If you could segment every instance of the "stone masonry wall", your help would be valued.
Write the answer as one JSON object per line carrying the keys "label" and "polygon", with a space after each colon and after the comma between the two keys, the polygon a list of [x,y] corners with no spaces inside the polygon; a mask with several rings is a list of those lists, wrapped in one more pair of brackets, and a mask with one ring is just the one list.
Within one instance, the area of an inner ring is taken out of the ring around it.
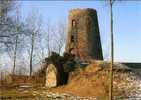
{"label": "stone masonry wall", "polygon": [[[77,57],[83,61],[90,59],[103,60],[102,49],[101,45],[99,29],[98,25],[98,21],[97,14],[96,10],[88,8],[86,9],[74,9],[70,10],[68,20],[68,35],[66,47],[66,52],[70,52],[68,51],[72,48],[74,48],[76,53],[77,53]],[[74,39],[74,41],[72,41],[72,34],[75,34]],[[76,21],[75,22],[75,23],[72,22]],[[75,45],[74,43],[75,40]]]}

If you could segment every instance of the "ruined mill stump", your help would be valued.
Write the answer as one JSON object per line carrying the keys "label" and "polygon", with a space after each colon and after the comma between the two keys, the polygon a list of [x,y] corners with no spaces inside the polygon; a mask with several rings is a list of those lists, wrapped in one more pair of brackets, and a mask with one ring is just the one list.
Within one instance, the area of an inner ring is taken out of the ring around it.
{"label": "ruined mill stump", "polygon": [[83,61],[90,59],[101,60],[103,60],[102,48],[101,44],[99,28],[98,23],[97,13],[95,9],[92,9],[89,8],[85,9],[74,9],[70,10],[68,20],[68,34],[66,48],[66,52],[71,52],[72,48],[77,58]]}
{"label": "ruined mill stump", "polygon": [[[82,63],[92,59],[95,60],[103,60],[102,48],[101,44],[100,35],[99,31],[97,14],[96,10],[88,8],[86,9],[73,9],[69,11],[68,24],[68,32],[66,45],[65,49],[65,53],[69,54],[74,57],[68,57],[62,56],[62,57],[58,55],[52,57],[54,58],[49,61],[48,62],[46,70],[46,81],[45,85],[48,87],[54,87],[60,85],[66,84],[68,79],[69,72],[74,68],[75,64],[75,62],[77,63],[78,61],[82,62]],[[71,59],[68,59],[69,58]]]}

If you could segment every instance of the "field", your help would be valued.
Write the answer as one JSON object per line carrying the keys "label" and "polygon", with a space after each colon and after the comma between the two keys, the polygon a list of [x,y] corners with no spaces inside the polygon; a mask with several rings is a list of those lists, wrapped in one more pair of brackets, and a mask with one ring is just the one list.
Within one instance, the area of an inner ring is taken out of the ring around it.
{"label": "field", "polygon": [[[9,86],[1,87],[0,99],[4,100],[10,99],[15,100],[38,100],[42,99],[43,100],[49,100],[49,99],[53,100],[53,98],[59,98],[56,100],[63,100],[60,98],[71,98],[90,97],[99,97],[103,100],[108,96],[108,84],[106,80],[108,79],[108,68],[109,64],[107,63],[94,63],[96,64],[92,64],[84,68],[80,69],[78,69],[72,73],[71,73],[69,81],[67,85],[58,87],[56,88],[48,89],[40,85],[35,85],[34,83],[30,84],[21,84],[13,85],[13,87],[8,85]],[[134,87],[134,82],[132,81],[132,77],[135,78],[131,75],[127,73],[129,72],[120,72],[117,70],[118,71],[114,71],[114,95],[120,97],[121,95],[128,96],[126,93],[134,91],[134,90],[130,85],[132,82]],[[141,71],[140,64],[126,63],[131,69],[134,72],[139,76],[141,75],[140,73]],[[122,85],[122,83],[126,83],[126,85]],[[131,79],[126,79],[129,77],[131,77]],[[120,84],[116,84],[119,82],[120,82]],[[19,80],[21,83],[20,79]],[[74,99],[69,99],[72,100]],[[120,85],[120,89],[119,87]]]}

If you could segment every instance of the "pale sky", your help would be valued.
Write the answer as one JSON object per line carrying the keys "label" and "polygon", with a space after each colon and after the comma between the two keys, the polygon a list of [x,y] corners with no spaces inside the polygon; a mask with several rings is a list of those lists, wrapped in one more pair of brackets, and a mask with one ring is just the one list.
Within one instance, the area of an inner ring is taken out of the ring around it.
{"label": "pale sky", "polygon": [[[114,44],[115,42],[114,48],[115,48],[114,52],[115,56],[114,55],[115,61],[122,62],[141,62],[141,1],[123,1],[121,2],[115,2],[113,9],[114,21]],[[97,10],[98,16],[99,26],[102,43],[103,52],[104,56],[106,56],[109,49],[109,44],[108,46],[109,38],[109,12],[107,3],[100,1],[76,1],[72,0],[74,1],[19,1],[20,5],[21,5],[22,17],[24,19],[33,8],[38,9],[42,16],[43,17],[43,21],[44,29],[46,28],[46,23],[48,18],[54,22],[61,20],[65,20],[67,24],[68,13],[70,9],[75,8],[93,8]]]}

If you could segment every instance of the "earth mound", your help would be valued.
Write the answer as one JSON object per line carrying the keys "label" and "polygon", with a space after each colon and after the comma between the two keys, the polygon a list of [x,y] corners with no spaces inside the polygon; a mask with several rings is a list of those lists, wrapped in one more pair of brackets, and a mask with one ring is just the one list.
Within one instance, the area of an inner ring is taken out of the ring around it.
{"label": "earth mound", "polygon": [[[70,73],[70,75],[69,80],[67,85],[62,86],[50,89],[52,90],[50,91],[61,93],[66,93],[77,96],[86,97],[107,97],[108,95],[109,77],[108,73],[109,71],[110,63],[106,62],[93,62],[93,63],[86,66],[87,67],[80,68],[80,67],[78,68],[74,71]],[[113,73],[113,95],[116,96],[124,97],[137,96],[137,97],[141,96],[141,79],[125,65],[117,63],[118,64],[114,64]]]}

